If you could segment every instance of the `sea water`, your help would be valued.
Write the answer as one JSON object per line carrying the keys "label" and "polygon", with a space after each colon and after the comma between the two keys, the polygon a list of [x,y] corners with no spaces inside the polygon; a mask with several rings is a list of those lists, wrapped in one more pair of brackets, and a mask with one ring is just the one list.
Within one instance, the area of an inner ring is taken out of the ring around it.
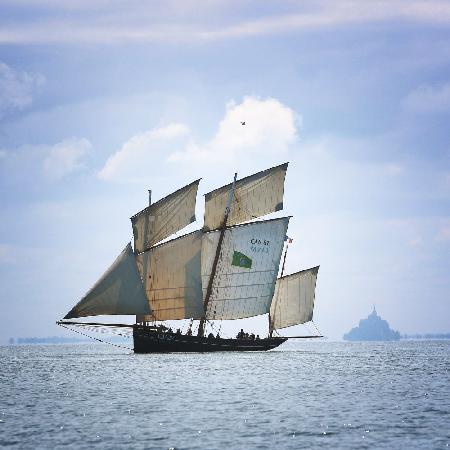
{"label": "sea water", "polygon": [[125,349],[104,345],[0,346],[0,446],[24,449],[82,448],[121,449],[263,449],[344,448],[431,449],[448,448],[450,444],[450,341],[438,341],[375,343],[339,343],[324,341],[289,341],[278,349],[270,352],[244,353],[178,354],[136,355]]}

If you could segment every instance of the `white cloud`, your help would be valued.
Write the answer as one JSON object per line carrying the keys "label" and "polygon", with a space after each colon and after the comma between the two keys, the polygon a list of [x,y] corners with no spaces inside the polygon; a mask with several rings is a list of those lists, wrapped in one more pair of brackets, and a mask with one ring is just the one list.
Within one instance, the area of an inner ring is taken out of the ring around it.
{"label": "white cloud", "polygon": [[67,175],[82,167],[82,159],[92,147],[91,143],[87,139],[83,138],[80,139],[72,138],[63,141],[51,147],[47,150],[47,154],[43,162],[43,168],[47,177],[53,180],[57,180],[61,179]]}
{"label": "white cloud", "polygon": [[445,112],[450,110],[450,82],[439,86],[434,86],[424,85],[411,92],[404,100],[403,104],[407,111],[422,113]]}
{"label": "white cloud", "polygon": [[15,149],[3,150],[3,156],[0,157],[0,179],[7,185],[19,184],[22,186],[29,183],[34,184],[39,181],[44,182],[48,181],[53,182],[58,181],[69,175],[81,169],[84,165],[84,160],[88,153],[92,147],[91,143],[85,138],[69,138],[53,145],[24,145]]}
{"label": "white cloud", "polygon": [[[184,0],[167,2],[159,6],[152,2],[133,2],[131,8],[121,2],[111,2],[102,0],[95,2],[45,2],[46,8],[42,8],[37,18],[33,16],[33,22],[3,23],[0,32],[0,43],[89,42],[104,43],[131,42],[176,42],[216,40],[292,32],[296,30],[302,31],[390,20],[411,21],[428,24],[450,24],[450,4],[444,0],[382,0],[362,3],[358,0],[335,1],[329,0],[311,0],[298,3],[290,2],[283,9],[283,14],[278,14],[272,10],[270,15],[265,16],[260,14],[260,8],[253,8],[259,13],[255,16],[245,2],[216,1],[203,4],[200,10]],[[61,10],[71,11],[76,9],[77,15],[61,14]],[[22,1],[22,7],[28,3]]]}
{"label": "white cloud", "polygon": [[10,111],[21,110],[28,106],[32,103],[33,94],[36,88],[43,84],[44,78],[42,75],[16,71],[9,66],[1,62],[0,63],[0,119]]}
{"label": "white cloud", "polygon": [[[241,103],[237,104],[233,101],[227,104],[225,115],[219,124],[217,132],[210,142],[203,145],[199,145],[193,142],[189,143],[184,150],[172,153],[169,157],[169,161],[174,162],[184,161],[227,162],[249,157],[271,155],[281,156],[287,153],[288,147],[297,138],[297,126],[300,122],[300,118],[296,115],[294,111],[274,98],[263,99],[247,96]],[[245,125],[240,124],[245,121]]]}
{"label": "white cloud", "polygon": [[120,149],[109,158],[102,169],[98,173],[99,178],[106,180],[123,181],[135,181],[147,176],[149,169],[155,169],[156,158],[159,152],[168,142],[171,143],[177,138],[184,137],[189,133],[189,129],[186,125],[178,123],[173,123],[167,126],[147,131],[134,136],[124,143]]}
{"label": "white cloud", "polygon": [[[181,170],[186,174],[197,176],[201,166],[203,171],[207,165],[210,170],[212,163],[227,163],[234,164],[238,162],[241,169],[245,170],[244,165],[251,162],[252,168],[278,163],[286,156],[289,146],[297,138],[297,128],[302,120],[289,108],[274,98],[262,99],[254,97],[245,97],[241,103],[229,102],[226,106],[225,115],[218,124],[214,136],[207,142],[199,142],[192,135],[188,126],[181,123],[173,123],[167,126],[139,133],[126,141],[117,152],[111,155],[98,173],[98,177],[103,180],[125,182],[139,182],[148,181],[150,174],[155,184],[155,178],[168,171]],[[166,163],[171,163],[171,167],[165,167]],[[245,121],[245,125],[240,124]]]}

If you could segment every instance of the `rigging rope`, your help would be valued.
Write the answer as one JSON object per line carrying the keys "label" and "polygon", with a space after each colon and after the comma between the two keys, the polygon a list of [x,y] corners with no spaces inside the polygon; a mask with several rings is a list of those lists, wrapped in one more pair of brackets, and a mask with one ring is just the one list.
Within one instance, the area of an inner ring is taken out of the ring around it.
{"label": "rigging rope", "polygon": [[321,335],[321,332],[320,331],[313,320],[310,321],[313,323],[313,324],[319,335]]}
{"label": "rigging rope", "polygon": [[[69,330],[70,331],[74,332],[89,338],[97,341],[103,343],[114,346],[119,348],[123,348],[129,350],[133,350],[133,348],[116,344],[96,338],[80,331],[81,330],[73,329],[63,324],[57,324],[60,326]],[[123,335],[118,334],[122,337]]]}

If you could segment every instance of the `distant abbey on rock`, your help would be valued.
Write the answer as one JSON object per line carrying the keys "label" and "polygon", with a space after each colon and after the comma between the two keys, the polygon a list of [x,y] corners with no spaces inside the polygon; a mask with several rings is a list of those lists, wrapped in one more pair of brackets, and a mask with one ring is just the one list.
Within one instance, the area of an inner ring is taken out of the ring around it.
{"label": "distant abbey on rock", "polygon": [[359,325],[343,336],[343,339],[349,341],[392,341],[400,339],[400,332],[390,329],[388,322],[384,320],[378,315],[374,306],[372,313],[365,319],[360,320]]}

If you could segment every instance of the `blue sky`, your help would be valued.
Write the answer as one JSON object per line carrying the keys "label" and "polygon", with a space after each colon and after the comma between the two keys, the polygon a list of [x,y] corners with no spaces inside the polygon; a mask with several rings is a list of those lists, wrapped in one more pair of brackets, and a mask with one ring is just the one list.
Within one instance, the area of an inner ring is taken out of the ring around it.
{"label": "blue sky", "polygon": [[[62,334],[53,322],[64,315],[102,273],[131,238],[130,216],[146,206],[148,187],[157,199],[201,176],[200,195],[229,181],[237,170],[241,177],[289,160],[284,211],[293,216],[288,234],[295,239],[287,259],[287,272],[320,264],[316,301],[315,321],[324,334],[338,339],[376,304],[379,313],[401,332],[449,331],[450,303],[450,131],[450,4],[445,1],[289,1],[283,2],[225,1],[198,2],[177,0],[162,2],[7,0],[0,3],[0,269],[0,343],[12,336],[40,336]],[[202,218],[201,195],[197,213]],[[238,124],[246,119],[245,129]]]}

